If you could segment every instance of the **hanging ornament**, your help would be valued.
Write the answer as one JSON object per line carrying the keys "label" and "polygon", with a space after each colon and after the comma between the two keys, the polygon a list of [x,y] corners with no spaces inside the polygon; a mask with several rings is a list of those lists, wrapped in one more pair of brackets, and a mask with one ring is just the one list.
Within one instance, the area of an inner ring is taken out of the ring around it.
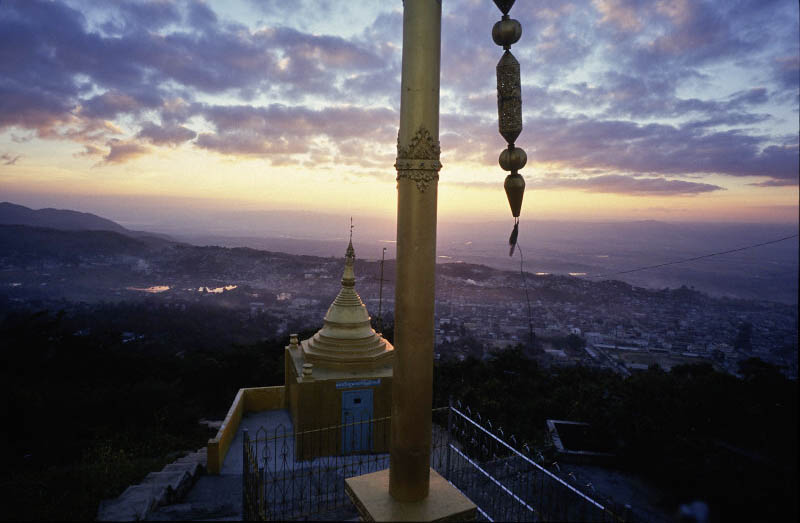
{"label": "hanging ornament", "polygon": [[500,153],[499,164],[502,169],[510,172],[505,179],[504,187],[515,222],[509,241],[510,248],[509,255],[513,255],[517,243],[519,219],[525,187],[525,181],[518,171],[524,167],[527,161],[527,156],[524,150],[514,145],[522,129],[520,64],[510,51],[511,46],[520,39],[522,32],[521,24],[507,15],[515,0],[493,0],[504,16],[492,28],[492,38],[496,44],[503,47],[504,52],[496,67],[499,132],[507,142],[509,147]]}

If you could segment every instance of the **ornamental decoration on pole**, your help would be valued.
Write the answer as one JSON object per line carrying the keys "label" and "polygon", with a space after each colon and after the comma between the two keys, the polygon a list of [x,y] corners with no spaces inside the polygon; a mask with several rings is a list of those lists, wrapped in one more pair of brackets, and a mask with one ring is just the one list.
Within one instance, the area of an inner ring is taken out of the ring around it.
{"label": "ornamental decoration on pole", "polygon": [[496,67],[499,132],[508,143],[508,147],[499,155],[499,164],[502,169],[510,172],[505,179],[504,187],[515,222],[509,241],[510,247],[509,256],[513,255],[517,240],[519,219],[525,187],[525,181],[518,171],[524,167],[527,161],[527,155],[523,149],[515,146],[515,142],[522,130],[522,112],[520,64],[510,51],[511,46],[519,40],[522,34],[521,24],[516,20],[509,17],[508,13],[515,0],[493,0],[504,16],[492,28],[492,38],[496,44],[503,47],[504,52]]}
{"label": "ornamental decoration on pole", "polygon": [[442,166],[440,162],[440,145],[425,127],[421,125],[410,141],[408,147],[402,147],[398,136],[397,155],[395,166],[398,172],[397,179],[408,178],[416,182],[417,189],[423,193],[430,183],[439,180],[439,171]]}

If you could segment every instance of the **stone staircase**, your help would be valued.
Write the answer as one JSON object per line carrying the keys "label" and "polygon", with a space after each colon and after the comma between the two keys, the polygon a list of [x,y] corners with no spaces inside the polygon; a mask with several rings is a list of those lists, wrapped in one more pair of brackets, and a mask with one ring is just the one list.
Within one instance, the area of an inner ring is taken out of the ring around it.
{"label": "stone staircase", "polygon": [[180,458],[174,462],[165,466],[162,471],[149,473],[140,484],[130,486],[116,499],[102,501],[99,506],[97,521],[137,521],[146,519],[150,514],[162,506],[177,502],[183,499],[192,486],[199,475],[205,472],[207,461],[206,447]]}

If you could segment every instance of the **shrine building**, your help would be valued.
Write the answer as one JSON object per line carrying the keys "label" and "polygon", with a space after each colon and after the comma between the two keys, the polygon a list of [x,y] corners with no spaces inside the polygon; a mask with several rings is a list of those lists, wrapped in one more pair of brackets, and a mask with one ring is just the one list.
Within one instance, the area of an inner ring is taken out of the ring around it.
{"label": "shrine building", "polygon": [[[310,338],[300,341],[296,335],[291,336],[289,345],[285,349],[285,384],[289,409],[295,432],[295,458],[304,460],[318,456],[388,451],[388,435],[389,423],[367,421],[391,417],[391,403],[394,347],[371,327],[370,316],[355,287],[354,263],[355,255],[351,239],[346,251],[344,272],[340,291],[326,312],[322,328]],[[309,437],[313,432],[324,429],[329,432],[321,437]],[[329,427],[336,427],[332,433]],[[304,443],[314,441],[313,445]]]}

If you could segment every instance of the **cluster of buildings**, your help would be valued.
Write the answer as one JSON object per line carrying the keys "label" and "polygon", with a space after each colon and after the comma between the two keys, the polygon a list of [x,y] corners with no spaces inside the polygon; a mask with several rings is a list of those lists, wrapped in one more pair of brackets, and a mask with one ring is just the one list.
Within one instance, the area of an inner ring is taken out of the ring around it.
{"label": "cluster of buildings", "polygon": [[[521,345],[529,355],[547,364],[600,366],[626,373],[658,365],[666,370],[679,364],[709,362],[718,369],[737,374],[740,360],[756,357],[780,367],[790,378],[797,375],[797,306],[771,302],[711,297],[687,288],[654,290],[635,287],[620,281],[594,281],[575,277],[526,274],[524,284],[521,274],[465,264],[438,265],[436,313],[436,359],[487,357],[494,351]],[[324,268],[284,282],[293,290],[279,292],[269,312],[280,319],[279,330],[306,321],[317,322],[328,300],[319,297],[335,294],[336,279]],[[359,274],[367,274],[359,283],[366,304],[374,317],[382,309],[384,318],[392,316],[394,289],[391,281],[384,281],[381,294],[375,264],[366,264]]]}
{"label": "cluster of buildings", "polygon": [[[460,283],[456,278],[444,284],[451,294],[438,303],[438,332],[441,342],[453,345],[460,339],[471,337],[480,342],[484,352],[510,345],[530,346],[533,331],[537,357],[554,363],[604,366],[625,373],[657,365],[667,370],[676,365],[704,361],[731,373],[737,373],[739,360],[756,357],[782,368],[787,375],[797,377],[797,307],[778,303],[714,298],[689,289],[652,290],[635,287],[619,281],[591,281],[573,277],[551,276],[526,276],[527,298],[519,274],[498,272],[480,285]],[[462,350],[456,357],[467,356]]]}
{"label": "cluster of buildings", "polygon": [[[667,369],[682,363],[708,362],[721,370],[737,374],[740,361],[754,356],[780,367],[787,376],[797,377],[798,306],[773,302],[711,297],[688,288],[655,290],[636,287],[620,281],[600,281],[578,277],[502,271],[479,265],[449,263],[437,265],[435,338],[437,359],[486,358],[495,350],[521,345],[527,354],[544,364],[600,366],[626,374],[655,364]],[[190,247],[177,258],[152,259],[123,274],[137,279],[119,284],[111,275],[120,274],[117,261],[101,260],[90,267],[39,266],[34,270],[5,269],[5,287],[10,298],[59,296],[78,301],[97,299],[116,301],[144,297],[175,306],[193,302],[217,304],[236,309],[252,320],[262,314],[269,319],[272,336],[288,338],[289,333],[316,329],[339,288],[341,257],[323,258],[246,250]],[[358,260],[355,265],[360,293],[372,316],[391,326],[394,306],[393,261],[387,262],[382,280],[379,262]],[[114,285],[96,287],[106,281]]]}

